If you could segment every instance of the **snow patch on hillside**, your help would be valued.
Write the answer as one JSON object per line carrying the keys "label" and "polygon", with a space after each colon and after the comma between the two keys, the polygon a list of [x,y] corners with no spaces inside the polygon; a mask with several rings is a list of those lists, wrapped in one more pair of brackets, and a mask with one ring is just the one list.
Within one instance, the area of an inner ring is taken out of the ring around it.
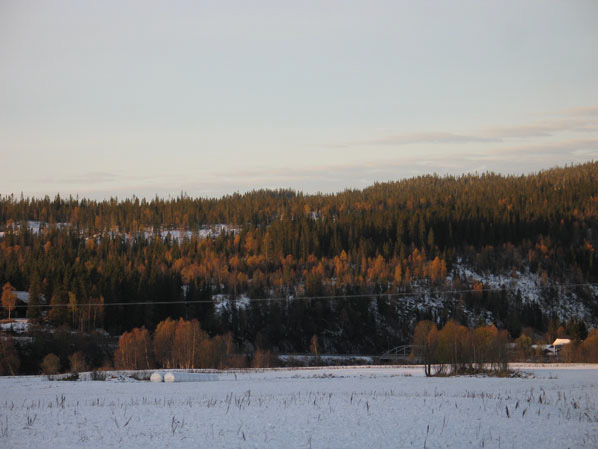
{"label": "snow patch on hillside", "polygon": [[[455,264],[442,285],[435,284],[426,279],[416,279],[412,280],[409,290],[388,296],[397,300],[398,312],[401,317],[408,320],[414,320],[416,316],[429,313],[437,317],[447,309],[452,316],[457,310],[473,325],[480,321],[497,324],[496,318],[491,311],[480,308],[476,311],[469,309],[465,303],[459,300],[465,295],[471,294],[475,284],[481,284],[483,292],[504,293],[511,309],[519,309],[525,305],[536,305],[545,316],[557,315],[561,320],[567,320],[571,317],[585,320],[587,324],[597,326],[596,317],[592,316],[591,302],[598,296],[598,286],[587,286],[565,285],[549,280],[544,280],[536,273],[518,271],[506,273],[479,272],[460,261]],[[376,310],[375,301],[376,295],[372,295],[372,304]],[[583,288],[585,293],[582,297],[578,288]],[[461,280],[460,284],[455,282]]]}
{"label": "snow patch on hillside", "polygon": [[[459,261],[447,278],[450,282],[458,277],[466,282],[467,288],[471,288],[475,282],[482,283],[484,290],[504,290],[510,299],[520,299],[522,304],[537,304],[544,314],[555,314],[565,320],[571,317],[592,321],[591,312],[585,304],[583,299],[576,292],[576,285],[560,284],[549,279],[544,281],[538,274],[527,271],[515,271],[511,273],[481,273],[467,266]],[[594,298],[598,295],[598,286],[592,285],[582,286],[589,290]]]}
{"label": "snow patch on hillside", "polygon": [[[139,234],[122,232],[117,229],[108,231],[109,237],[122,237],[127,241],[135,238],[139,235],[143,235],[147,239],[158,236],[164,239],[170,238],[179,242],[196,237],[201,239],[216,238],[225,233],[231,233],[236,234],[240,232],[240,228],[225,224],[215,224],[211,225],[204,225],[198,230],[184,230],[167,227],[162,228],[157,231],[147,230]],[[59,229],[64,229],[72,225],[69,223],[59,223],[52,225],[46,222],[34,221],[27,221],[26,227],[35,235],[40,235],[43,230],[55,226]],[[12,223],[13,232],[21,228],[21,223]],[[101,233],[91,237],[97,241],[101,238]],[[6,234],[3,230],[0,234],[0,238],[4,237]]]}
{"label": "snow patch on hillside", "polygon": [[178,241],[179,243],[186,239],[192,239],[193,237],[197,237],[201,239],[216,238],[223,234],[228,233],[238,234],[240,228],[233,227],[226,224],[215,224],[217,225],[202,226],[198,231],[184,230],[184,231],[173,229],[164,229],[156,233],[150,231],[146,231],[145,234],[146,239],[158,235],[164,239],[169,238]]}
{"label": "snow patch on hillside", "polygon": [[249,296],[242,294],[233,299],[231,295],[221,294],[212,295],[212,299],[215,304],[215,308],[217,313],[221,314],[226,311],[231,312],[233,305],[238,310],[242,309],[246,309],[250,305],[250,300]]}

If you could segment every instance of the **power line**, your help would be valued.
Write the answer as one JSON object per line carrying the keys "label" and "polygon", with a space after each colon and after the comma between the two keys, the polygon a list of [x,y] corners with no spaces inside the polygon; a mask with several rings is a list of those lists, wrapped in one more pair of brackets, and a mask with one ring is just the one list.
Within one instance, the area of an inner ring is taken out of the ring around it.
{"label": "power line", "polygon": [[[407,297],[421,297],[429,294],[444,295],[451,295],[467,293],[477,293],[507,291],[513,292],[519,290],[519,288],[497,288],[485,288],[480,290],[470,289],[418,292],[375,293],[363,294],[339,295],[301,296],[274,297],[262,298],[247,298],[252,302],[274,302],[310,300],[358,299],[372,299],[385,298],[389,299]],[[96,307],[119,306],[160,305],[175,305],[182,304],[186,305],[199,304],[216,304],[219,299],[212,299],[210,300],[180,300],[168,301],[164,300],[158,301],[119,302],[78,304],[76,307]],[[33,307],[37,308],[50,307],[73,307],[69,304],[56,304],[52,305],[38,304],[26,304],[22,305],[15,305],[15,308],[22,308]],[[561,284],[554,287],[562,288],[591,287],[598,287],[598,283],[581,283],[579,284]],[[228,299],[225,301],[231,302],[239,301],[238,299]]]}

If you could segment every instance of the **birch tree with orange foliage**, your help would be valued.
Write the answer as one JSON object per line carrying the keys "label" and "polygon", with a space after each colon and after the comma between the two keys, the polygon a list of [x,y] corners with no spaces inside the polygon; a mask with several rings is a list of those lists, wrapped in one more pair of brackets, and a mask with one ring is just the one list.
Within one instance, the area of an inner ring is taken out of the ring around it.
{"label": "birch tree with orange foliage", "polygon": [[190,321],[186,321],[181,317],[176,325],[173,348],[173,358],[177,367],[186,369],[199,367],[200,347],[203,341],[208,339],[207,333],[201,329],[199,321],[195,320]]}
{"label": "birch tree with orange foliage", "polygon": [[433,322],[428,320],[424,320],[417,323],[414,332],[413,342],[414,348],[414,357],[415,357],[424,364],[425,376],[432,376],[432,366],[434,359],[437,344],[438,330],[436,324]]}
{"label": "birch tree with orange foliage", "polygon": [[158,323],[154,335],[153,344],[155,359],[159,367],[168,369],[175,368],[176,364],[173,355],[174,340],[176,328],[176,322],[170,318],[167,319]]}
{"label": "birch tree with orange foliage", "polygon": [[148,330],[143,327],[141,328],[135,328],[130,332],[123,333],[119,340],[117,349],[114,356],[114,364],[117,369],[128,369],[132,370],[149,369],[153,368],[152,343]]}
{"label": "birch tree with orange foliage", "polygon": [[15,288],[8,282],[2,286],[2,290],[1,301],[2,305],[8,312],[8,318],[10,321],[11,315],[11,311],[15,308],[17,299],[15,292]]}
{"label": "birch tree with orange foliage", "polygon": [[435,375],[451,375],[481,372],[505,373],[508,369],[508,355],[507,351],[509,339],[507,330],[499,330],[493,325],[482,325],[475,329],[470,329],[452,320],[448,321],[442,329],[438,330],[434,322],[424,320],[416,324],[413,339],[414,355],[423,362],[426,376]]}
{"label": "birch tree with orange foliage", "polygon": [[590,332],[588,336],[584,341],[582,345],[584,356],[584,361],[591,363],[598,363],[598,329],[595,329]]}

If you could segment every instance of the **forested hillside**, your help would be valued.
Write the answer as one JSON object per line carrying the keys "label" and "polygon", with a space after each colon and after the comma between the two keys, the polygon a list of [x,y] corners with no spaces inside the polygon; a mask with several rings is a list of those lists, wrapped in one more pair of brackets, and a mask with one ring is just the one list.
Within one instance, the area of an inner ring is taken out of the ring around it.
{"label": "forested hillside", "polygon": [[573,317],[594,325],[598,323],[598,261],[598,162],[517,177],[490,174],[449,177],[426,176],[333,194],[306,195],[288,190],[262,190],[215,199],[180,197],[170,200],[115,199],[100,202],[73,198],[29,198],[6,196],[0,199],[0,282],[30,293],[27,304],[18,302],[12,313],[55,327],[64,325],[87,332],[101,327],[115,336],[140,325],[152,330],[166,317],[196,319],[211,336],[231,333],[236,344],[288,352],[307,352],[312,336],[317,334],[322,352],[376,353],[409,340],[416,320],[427,318],[443,324],[453,317],[465,324],[492,322],[517,337],[525,326],[542,333]]}

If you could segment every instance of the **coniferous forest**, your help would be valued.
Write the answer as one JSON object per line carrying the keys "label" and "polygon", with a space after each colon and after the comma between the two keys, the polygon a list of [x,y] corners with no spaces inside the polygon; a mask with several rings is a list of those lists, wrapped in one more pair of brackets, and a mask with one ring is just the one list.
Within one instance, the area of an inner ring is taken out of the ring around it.
{"label": "coniferous forest", "polygon": [[[98,340],[109,341],[138,327],[153,330],[166,319],[196,320],[209,337],[226,335],[240,353],[265,350],[283,353],[308,352],[316,335],[320,353],[379,354],[392,347],[410,342],[416,322],[426,319],[442,325],[452,319],[465,325],[492,323],[515,339],[525,332],[556,334],[559,327],[582,322],[589,327],[598,324],[598,163],[594,162],[521,176],[506,176],[489,173],[456,177],[425,176],[332,194],[308,195],[289,190],[262,190],[216,198],[192,198],[182,193],[177,198],[88,200],[83,198],[30,198],[12,195],[0,198],[0,282],[9,298],[12,292],[29,292],[28,301],[3,302],[4,317],[25,317],[38,324],[29,332],[46,333],[45,345],[30,343],[20,365],[23,372],[38,372],[41,358],[51,352],[67,357],[63,342],[86,353],[90,364],[99,366],[114,355],[108,350],[92,352]],[[534,279],[534,296],[506,281],[499,286],[486,283],[482,276],[500,274],[506,279]],[[570,308],[561,306],[565,297]]]}

